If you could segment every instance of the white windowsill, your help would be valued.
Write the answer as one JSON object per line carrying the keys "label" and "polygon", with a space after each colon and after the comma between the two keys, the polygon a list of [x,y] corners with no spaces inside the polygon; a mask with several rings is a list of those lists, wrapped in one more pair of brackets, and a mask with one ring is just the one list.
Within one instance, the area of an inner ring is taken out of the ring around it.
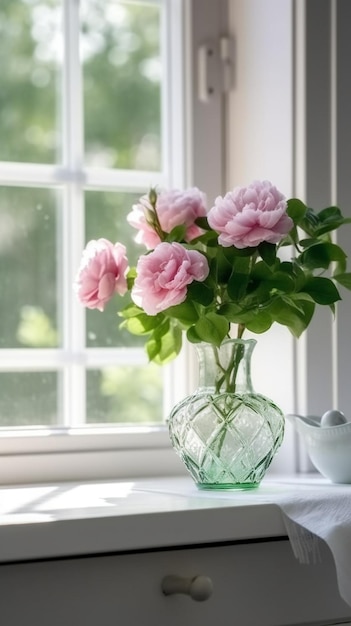
{"label": "white windowsill", "polygon": [[180,460],[171,447],[167,426],[144,426],[112,428],[95,427],[44,429],[33,428],[21,429],[17,431],[1,429],[0,442],[0,485],[12,485],[72,481],[116,480],[152,476],[172,476],[186,473]]}
{"label": "white windowsill", "polygon": [[218,542],[270,538],[287,536],[280,508],[275,504],[275,494],[286,493],[300,485],[304,485],[324,481],[319,476],[312,475],[305,477],[294,476],[286,477],[273,476],[264,479],[259,489],[251,491],[199,491],[190,477],[176,477],[81,483],[54,483],[0,488],[0,562],[4,562],[94,554]]}

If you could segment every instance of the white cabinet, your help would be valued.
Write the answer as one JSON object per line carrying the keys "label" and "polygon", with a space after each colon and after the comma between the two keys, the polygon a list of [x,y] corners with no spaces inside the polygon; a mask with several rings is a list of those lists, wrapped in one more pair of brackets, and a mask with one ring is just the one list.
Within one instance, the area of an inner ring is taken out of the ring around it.
{"label": "white cabinet", "polygon": [[[305,495],[304,481],[300,480],[264,481],[257,493],[201,493],[188,477],[154,479],[32,486],[0,489],[0,626],[328,626],[351,623],[351,608],[339,596],[334,561],[328,547],[321,542],[321,561],[315,564],[301,565],[295,558],[288,540],[283,515],[274,500],[281,494]],[[209,579],[213,590],[207,600],[199,602],[184,594],[163,595],[162,580],[171,575],[191,580],[202,575]]]}
{"label": "white cabinet", "polygon": [[[337,588],[334,564],[328,549],[323,547],[321,563],[314,565],[301,565],[295,559],[288,541],[282,539],[207,546],[193,546],[182,549],[157,549],[125,554],[113,554],[0,565],[0,621],[3,626],[231,626],[284,626],[300,624],[329,624],[351,619],[351,609],[340,599]],[[206,601],[197,602],[185,595],[163,595],[161,588],[163,578],[170,574],[193,578],[200,575],[209,577],[213,585],[213,593]]]}

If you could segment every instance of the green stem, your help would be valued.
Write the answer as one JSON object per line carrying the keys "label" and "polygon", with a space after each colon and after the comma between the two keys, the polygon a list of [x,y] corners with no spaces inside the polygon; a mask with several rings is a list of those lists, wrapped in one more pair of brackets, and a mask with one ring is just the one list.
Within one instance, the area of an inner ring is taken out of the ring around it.
{"label": "green stem", "polygon": [[226,371],[222,366],[220,362],[219,357],[218,350],[216,346],[212,345],[212,350],[214,355],[214,359],[217,367],[219,371],[223,372],[223,376],[220,377],[215,379],[215,389],[216,393],[219,393],[223,383],[225,379],[225,375]]}
{"label": "green stem", "polygon": [[[223,374],[215,380],[215,392],[220,394],[221,390],[228,393],[235,393],[236,389],[236,382],[238,370],[244,354],[244,345],[234,343],[232,347],[232,356],[226,369],[220,362],[218,349],[216,346],[212,346],[215,362],[218,370]],[[242,332],[246,329],[243,325]]]}
{"label": "green stem", "polygon": [[237,338],[241,339],[245,330],[245,324],[239,323],[238,325],[237,334]]}
{"label": "green stem", "polygon": [[240,364],[244,355],[244,350],[245,350],[244,346],[240,344],[237,344],[233,346],[234,352],[233,364],[232,368],[233,372],[231,387],[232,386],[231,392],[235,393],[236,389],[237,377],[238,370],[240,366]]}
{"label": "green stem", "polygon": [[161,241],[163,241],[165,237],[165,233],[163,231],[159,220],[157,211],[155,205],[154,209],[155,221],[154,228],[159,237],[160,237]]}
{"label": "green stem", "polygon": [[152,189],[149,194],[149,201],[151,206],[153,210],[153,223],[151,224],[155,231],[158,236],[160,237],[161,241],[163,241],[165,237],[165,233],[162,229],[159,219],[156,207],[157,201],[157,195],[156,190]]}

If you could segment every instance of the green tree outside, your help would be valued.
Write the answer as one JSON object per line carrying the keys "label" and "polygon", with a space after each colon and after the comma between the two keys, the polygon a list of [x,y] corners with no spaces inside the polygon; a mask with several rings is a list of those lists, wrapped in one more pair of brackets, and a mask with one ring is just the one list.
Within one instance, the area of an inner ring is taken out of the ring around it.
{"label": "green tree outside", "polygon": [[[160,8],[148,4],[105,2],[86,0],[82,5],[81,51],[83,63],[86,163],[91,166],[159,170],[161,162],[160,137],[161,120],[160,54]],[[0,161],[39,163],[59,163],[61,159],[60,106],[61,78],[59,54],[62,49],[61,27],[62,13],[60,0],[3,0],[0,4],[0,55],[2,69],[0,76]],[[60,317],[58,292],[60,253],[57,242],[62,200],[60,192],[49,189],[10,187],[0,187],[0,281],[2,296],[0,348],[53,347],[61,345],[59,322]],[[0,425],[55,423],[59,375],[55,372],[5,372],[0,374]],[[123,241],[132,250],[134,234],[125,219],[138,195],[101,191],[86,191],[86,239],[102,237]],[[88,373],[88,403],[90,414],[96,422],[106,421],[106,397],[114,410],[108,410],[108,422],[141,420],[142,411],[130,405],[130,394],[125,382],[119,383],[115,398],[106,392],[106,373]],[[87,347],[137,346],[139,341],[118,330],[117,303],[115,299],[104,313],[89,310],[87,320]],[[145,375],[145,388],[158,390],[148,398],[140,396],[140,407],[150,405],[147,420],[161,420],[161,395],[160,374],[147,367],[130,373],[131,379],[136,375],[141,390]],[[131,253],[131,263],[135,262],[137,250]],[[11,407],[11,399],[15,396],[17,402]]]}

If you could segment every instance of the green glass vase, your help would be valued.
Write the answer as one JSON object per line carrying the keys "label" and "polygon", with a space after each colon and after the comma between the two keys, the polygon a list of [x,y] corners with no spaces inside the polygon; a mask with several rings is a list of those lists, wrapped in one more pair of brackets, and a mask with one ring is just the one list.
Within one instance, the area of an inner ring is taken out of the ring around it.
{"label": "green glass vase", "polygon": [[200,368],[199,375],[199,387],[195,393],[185,398],[174,407],[169,417],[168,423],[171,443],[200,489],[252,489],[259,485],[283,439],[285,419],[281,410],[267,397],[254,392],[251,379],[251,355],[256,344],[255,340],[230,339],[225,341],[218,347],[208,344],[196,344]]}

